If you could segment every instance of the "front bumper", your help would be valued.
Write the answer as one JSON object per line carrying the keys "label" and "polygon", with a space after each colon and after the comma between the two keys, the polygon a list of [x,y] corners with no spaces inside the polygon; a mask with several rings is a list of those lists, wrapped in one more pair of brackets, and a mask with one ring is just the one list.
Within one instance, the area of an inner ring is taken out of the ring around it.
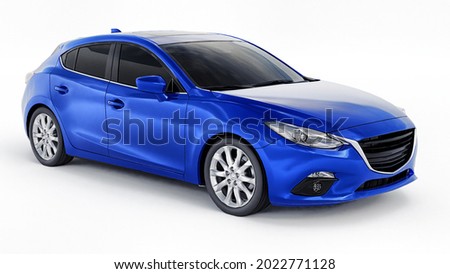
{"label": "front bumper", "polygon": [[[299,206],[336,204],[372,196],[399,188],[415,180],[414,167],[417,149],[415,149],[410,159],[401,169],[392,173],[378,172],[371,169],[358,152],[356,148],[349,144],[333,150],[311,148],[293,144],[287,144],[281,137],[275,143],[257,150],[266,172],[270,202],[276,206]],[[341,131],[340,135],[345,138],[358,141],[365,138],[413,128],[413,123],[406,117],[388,120]],[[323,196],[305,196],[292,194],[291,190],[311,173],[320,171],[333,172],[337,180]],[[406,177],[391,184],[368,190],[356,190],[367,181],[392,177],[409,169]]]}

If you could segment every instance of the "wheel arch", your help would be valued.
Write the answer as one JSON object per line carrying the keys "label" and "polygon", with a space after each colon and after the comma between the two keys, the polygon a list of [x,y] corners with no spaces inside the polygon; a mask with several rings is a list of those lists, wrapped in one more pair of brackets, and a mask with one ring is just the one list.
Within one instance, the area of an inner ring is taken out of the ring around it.
{"label": "wheel arch", "polygon": [[42,107],[47,109],[51,111],[52,111],[53,115],[55,113],[46,105],[42,103],[38,103],[30,107],[29,111],[27,113],[25,125],[26,127],[26,133],[28,138],[30,137],[29,134],[29,130],[28,130],[30,125],[31,119],[32,116],[34,112],[38,109]]}
{"label": "wheel arch", "polygon": [[65,148],[67,154],[73,155],[74,150],[67,136],[65,127],[58,112],[57,112],[52,103],[48,98],[40,96],[36,96],[28,103],[24,111],[23,118],[26,134],[29,139],[29,125],[31,121],[31,118],[33,114],[38,108],[42,107],[47,109],[53,113],[57,120],[61,130]]}
{"label": "wheel arch", "polygon": [[237,139],[247,145],[253,152],[258,160],[261,167],[265,183],[268,188],[267,180],[266,171],[262,161],[258,153],[254,147],[247,140],[241,136],[234,133],[224,132],[216,134],[208,139],[205,143],[203,147],[200,155],[198,167],[198,171],[199,185],[204,186],[205,184],[204,176],[203,172],[206,162],[205,164],[206,157],[212,145],[216,143],[225,138],[233,138]]}

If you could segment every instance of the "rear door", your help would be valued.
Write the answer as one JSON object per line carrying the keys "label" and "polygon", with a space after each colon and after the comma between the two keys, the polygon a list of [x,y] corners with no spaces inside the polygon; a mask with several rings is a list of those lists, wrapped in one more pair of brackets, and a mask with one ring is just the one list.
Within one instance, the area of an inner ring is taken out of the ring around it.
{"label": "rear door", "polygon": [[112,43],[97,43],[78,47],[62,55],[58,64],[51,76],[50,84],[52,101],[61,119],[65,129],[67,137],[70,142],[75,148],[98,154],[107,155],[108,152],[107,145],[104,141],[106,137],[106,131],[102,129],[105,121],[105,96],[111,73],[111,67],[113,48]]}

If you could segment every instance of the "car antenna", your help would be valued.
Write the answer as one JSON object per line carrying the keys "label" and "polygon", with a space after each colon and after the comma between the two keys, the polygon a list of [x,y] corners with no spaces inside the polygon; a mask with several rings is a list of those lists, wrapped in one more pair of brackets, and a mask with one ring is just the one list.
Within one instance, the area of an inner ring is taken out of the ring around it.
{"label": "car antenna", "polygon": [[121,33],[121,30],[117,28],[111,28],[111,33]]}

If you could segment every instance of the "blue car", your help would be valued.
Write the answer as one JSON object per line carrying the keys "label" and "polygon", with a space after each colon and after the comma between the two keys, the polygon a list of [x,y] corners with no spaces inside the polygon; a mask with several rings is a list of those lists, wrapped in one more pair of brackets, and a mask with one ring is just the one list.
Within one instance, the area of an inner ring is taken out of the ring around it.
{"label": "blue car", "polygon": [[114,28],[111,34],[78,39],[60,44],[39,68],[27,76],[27,84],[22,103],[23,120],[33,153],[39,162],[47,166],[56,166],[68,163],[75,157],[85,158],[181,180],[201,186],[205,186],[214,203],[225,213],[242,216],[258,212],[271,204],[275,206],[303,206],[336,204],[376,195],[399,188],[415,180],[416,133],[414,124],[401,109],[380,98],[356,89],[304,76],[260,47],[241,39],[224,34],[165,31],[123,33]]}

